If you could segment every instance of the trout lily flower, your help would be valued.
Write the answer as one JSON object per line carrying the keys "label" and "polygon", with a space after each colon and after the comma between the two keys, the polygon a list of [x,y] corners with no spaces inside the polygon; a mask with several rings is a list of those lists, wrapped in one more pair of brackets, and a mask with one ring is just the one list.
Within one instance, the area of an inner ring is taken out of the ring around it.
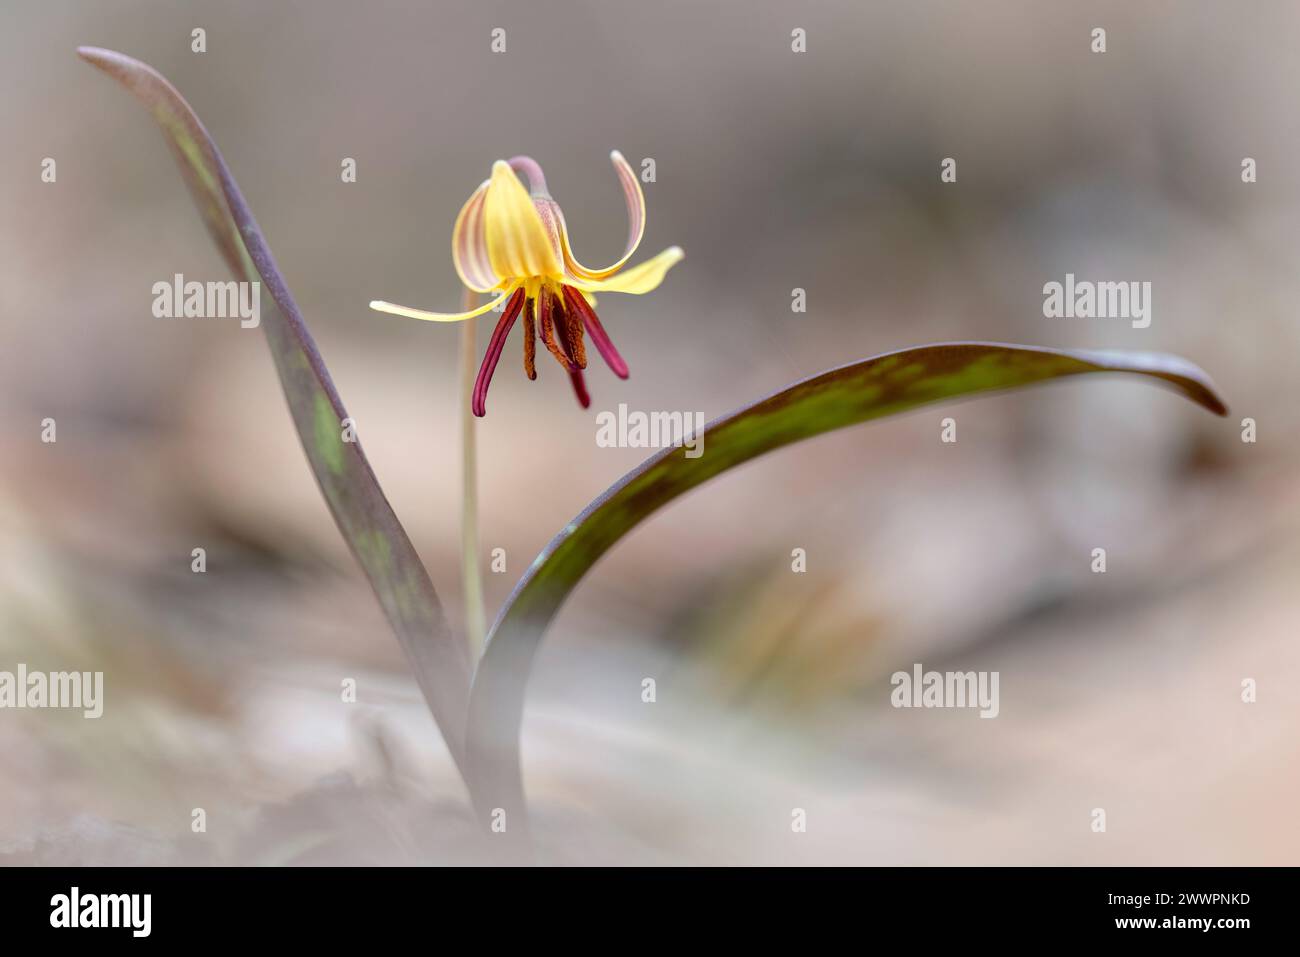
{"label": "trout lily flower", "polygon": [[[542,169],[532,158],[521,156],[493,164],[491,177],[477,188],[459,213],[453,229],[451,258],[461,280],[472,292],[496,294],[490,301],[471,311],[451,314],[435,313],[375,300],[369,306],[384,313],[437,322],[458,322],[473,319],[505,304],[502,314],[491,337],[472,393],[472,411],[477,417],[486,414],[486,393],[508,335],[521,314],[524,320],[524,369],[529,379],[536,379],[536,344],[538,337],[569,375],[579,403],[585,408],[591,403],[583,377],[586,366],[585,332],[614,374],[626,380],[629,369],[607,335],[594,310],[594,292],[645,294],[659,286],[669,269],[684,257],[681,249],[675,246],[632,268],[623,268],[639,246],[645,223],[645,200],[636,175],[619,151],[610,155],[625,198],[629,220],[628,239],[623,257],[608,267],[594,269],[581,265],[574,256],[561,209],[548,192]],[[529,191],[525,191],[519,175],[528,179]]]}

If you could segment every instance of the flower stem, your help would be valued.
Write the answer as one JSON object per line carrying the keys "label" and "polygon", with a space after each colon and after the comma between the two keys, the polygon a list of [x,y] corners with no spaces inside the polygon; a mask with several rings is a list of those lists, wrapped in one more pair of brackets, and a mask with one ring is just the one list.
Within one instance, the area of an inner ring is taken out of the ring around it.
{"label": "flower stem", "polygon": [[[472,320],[461,322],[460,359],[462,478],[461,553],[463,596],[466,633],[472,658],[477,661],[485,645],[486,624],[479,556],[476,426],[472,410],[472,396],[475,378],[476,344],[476,323]],[[467,289],[464,295],[464,311],[470,311],[478,305],[478,295]]]}

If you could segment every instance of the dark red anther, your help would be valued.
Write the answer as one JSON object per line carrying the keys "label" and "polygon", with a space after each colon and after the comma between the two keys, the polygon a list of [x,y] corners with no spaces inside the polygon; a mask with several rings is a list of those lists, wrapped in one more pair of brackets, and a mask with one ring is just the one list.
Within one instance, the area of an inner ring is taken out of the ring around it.
{"label": "dark red anther", "polygon": [[[586,389],[584,374],[581,368],[570,362],[568,368],[573,388],[578,401],[582,408],[587,409],[590,405],[590,397]],[[572,345],[568,338],[569,328],[568,323],[562,320],[555,321],[555,332],[560,346],[566,354],[573,354]]]}
{"label": "dark red anther", "polygon": [[528,299],[523,306],[524,328],[524,367],[527,377],[534,381],[537,377],[535,362],[536,350],[536,326],[535,317],[537,313],[537,299]]}
{"label": "dark red anther", "polygon": [[[547,288],[543,287],[539,293],[540,321],[540,335],[543,342],[554,357],[568,369],[576,368],[556,338],[555,327],[563,324],[563,306]],[[555,314],[557,307],[561,314],[557,324]]]}

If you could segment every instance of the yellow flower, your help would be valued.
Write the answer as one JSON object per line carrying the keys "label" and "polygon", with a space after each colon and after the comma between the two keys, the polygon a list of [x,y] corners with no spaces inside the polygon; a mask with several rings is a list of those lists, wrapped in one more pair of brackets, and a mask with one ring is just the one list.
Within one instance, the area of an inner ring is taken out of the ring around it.
{"label": "yellow flower", "polygon": [[[659,285],[670,268],[684,257],[681,249],[673,246],[634,268],[623,269],[639,245],[645,226],[645,201],[637,177],[618,150],[610,155],[625,196],[630,223],[626,251],[616,263],[601,269],[586,268],[574,257],[561,208],[548,193],[541,167],[528,156],[494,163],[491,176],[468,199],[457,218],[452,235],[452,261],[463,283],[476,293],[497,293],[489,302],[472,311],[454,314],[435,313],[373,300],[369,307],[385,313],[437,322],[455,322],[472,319],[505,303],[503,314],[492,335],[474,388],[472,404],[474,415],[484,416],[487,389],[506,340],[518,316],[525,316],[524,368],[530,380],[536,378],[535,355],[538,332],[547,349],[569,373],[579,402],[585,409],[590,403],[582,374],[586,366],[584,330],[616,376],[628,377],[628,367],[611,343],[593,309],[595,292],[648,293]],[[525,190],[517,173],[529,181],[530,192]]]}

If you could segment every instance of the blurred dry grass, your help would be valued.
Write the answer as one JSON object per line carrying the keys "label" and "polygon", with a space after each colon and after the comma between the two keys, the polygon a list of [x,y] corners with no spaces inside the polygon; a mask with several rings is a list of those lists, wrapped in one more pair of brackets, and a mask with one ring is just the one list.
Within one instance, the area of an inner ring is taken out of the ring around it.
{"label": "blurred dry grass", "polygon": [[[227,155],[317,336],[385,488],[457,616],[455,332],[369,314],[370,297],[452,308],[459,300],[446,248],[453,215],[494,158],[528,151],[542,162],[585,259],[614,252],[624,229],[607,150],[657,159],[645,249],[681,244],[689,256],[654,296],[603,298],[601,315],[633,368],[630,382],[594,375],[595,406],[721,411],[834,363],[923,340],[971,338],[1176,351],[1212,371],[1235,411],[1221,422],[1148,387],[1079,382],[957,407],[959,444],[939,445],[938,410],[823,438],[743,469],[656,517],[598,567],[557,623],[541,656],[525,725],[526,770],[550,860],[638,862],[1293,863],[1296,857],[1297,600],[1297,213],[1295,5],[943,3],[546,4],[50,2],[1,12],[0,203],[0,665],[106,670],[105,718],[0,711],[0,837],[13,859],[399,861],[477,860],[455,775],[372,599],[331,525],[302,460],[261,337],[226,325],[152,320],[149,287],[164,276],[224,277],[149,118],[72,55],[80,42],[115,47],[157,65],[192,102]],[[491,612],[548,537],[642,454],[594,447],[594,425],[549,366],[533,384],[503,365],[482,435],[484,546],[507,549],[510,574],[487,576]],[[1001,717],[890,710],[887,675],[912,663],[1002,671]],[[1042,319],[1041,285],[1066,273],[1154,282],[1153,327]],[[1099,542],[1109,548],[1109,574],[1090,575],[1086,555]],[[1259,159],[1260,183],[1243,187],[1237,171],[1243,155]],[[340,677],[358,677],[362,704],[338,702]],[[207,839],[189,836],[190,808],[209,810]],[[1109,29],[1110,53],[1086,52],[1092,25]],[[937,183],[941,157],[959,158],[958,185]],[[487,52],[490,27],[508,28],[507,56]],[[1237,421],[1257,417],[1260,443],[1242,446]],[[1259,704],[1238,703],[1241,678],[1260,680]],[[1111,832],[1092,836],[1087,813],[1106,806]],[[789,834],[793,806],[810,810],[809,834]],[[809,53],[788,53],[793,25],[809,30]],[[190,548],[208,548],[208,574],[189,573]],[[58,159],[58,185],[39,183],[41,157]],[[808,289],[809,313],[790,315],[791,287]],[[341,157],[358,158],[358,183],[338,182]],[[808,575],[788,573],[794,546],[808,550]],[[37,441],[43,417],[58,419],[58,444]],[[192,27],[208,30],[209,53],[188,52]],[[658,678],[659,702],[640,702],[645,675]]]}

